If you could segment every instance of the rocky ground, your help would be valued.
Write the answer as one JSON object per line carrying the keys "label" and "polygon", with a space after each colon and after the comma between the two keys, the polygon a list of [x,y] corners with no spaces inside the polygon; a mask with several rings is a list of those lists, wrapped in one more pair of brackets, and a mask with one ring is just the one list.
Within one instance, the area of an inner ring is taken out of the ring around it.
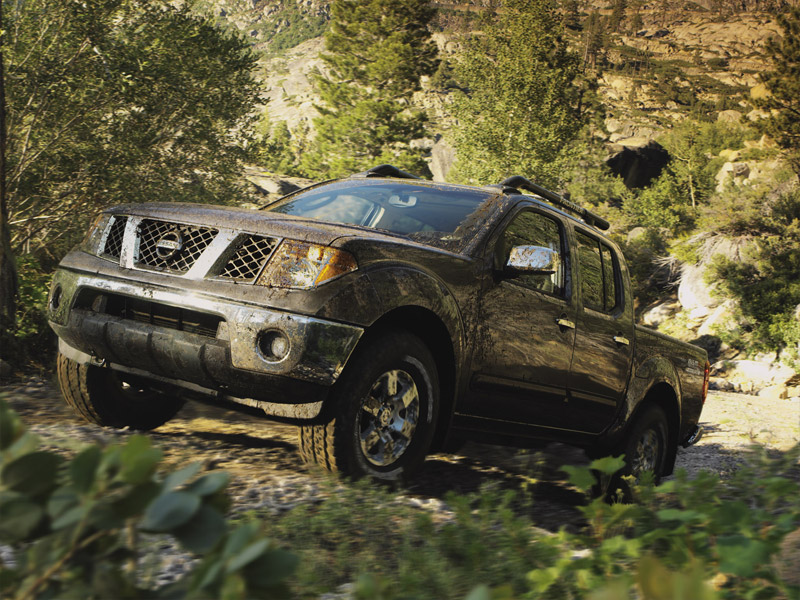
{"label": "rocky ground", "polygon": [[[197,459],[208,469],[225,469],[231,473],[232,516],[254,509],[277,517],[301,503],[315,503],[336,492],[339,482],[331,475],[302,463],[297,453],[296,428],[191,402],[170,422],[149,435],[164,452],[166,462],[173,466]],[[431,513],[437,522],[449,521],[453,516],[445,499],[448,492],[471,493],[486,485],[524,490],[534,496],[532,519],[542,528],[556,532],[560,527],[577,528],[581,522],[579,507],[585,498],[569,485],[559,467],[565,464],[585,464],[589,461],[581,450],[554,443],[544,451],[517,450],[468,442],[457,455],[431,455],[411,487],[398,493],[398,501]],[[755,441],[775,453],[785,451],[800,442],[800,398],[771,399],[734,393],[711,392],[700,420],[707,433],[697,445],[679,452],[677,466],[687,470],[690,476],[705,468],[729,477],[741,462],[744,450]],[[63,402],[53,381],[35,377],[0,385],[0,394],[22,417],[31,430],[40,436],[45,447],[69,455],[87,443],[111,444],[122,440],[133,432],[103,429],[80,421]],[[157,586],[173,580],[185,571],[194,560],[167,538],[156,540],[159,563],[146,579]],[[0,561],[15,561],[10,548],[0,547]],[[795,472],[800,479],[800,464]]]}
{"label": "rocky ground", "polygon": [[[151,434],[153,441],[163,449],[167,464],[184,463],[188,460],[202,460],[208,468],[227,469],[233,476],[230,491],[234,499],[233,512],[263,508],[277,515],[300,503],[317,500],[332,489],[331,476],[302,463],[297,453],[296,431],[294,427],[189,402],[176,418]],[[521,450],[469,443],[456,455],[435,455],[430,457],[410,488],[402,492],[409,502],[432,511],[447,511],[443,499],[449,490],[468,494],[491,481],[503,487],[527,487],[537,499],[535,519],[542,527],[553,530],[575,523],[580,496],[566,484],[559,467],[566,463],[580,464],[588,461],[582,451],[554,443],[543,452]],[[800,442],[800,398],[772,399],[733,393],[711,392],[701,418],[706,433],[698,445],[679,451],[677,467],[686,469],[690,476],[703,469],[715,471],[723,477],[729,476],[741,461],[742,452],[754,441],[776,452],[785,451]],[[87,424],[75,417],[62,400],[53,382],[45,378],[35,377],[0,386],[0,392],[47,447],[69,454],[86,443],[113,443],[131,434],[127,431],[103,429]]]}

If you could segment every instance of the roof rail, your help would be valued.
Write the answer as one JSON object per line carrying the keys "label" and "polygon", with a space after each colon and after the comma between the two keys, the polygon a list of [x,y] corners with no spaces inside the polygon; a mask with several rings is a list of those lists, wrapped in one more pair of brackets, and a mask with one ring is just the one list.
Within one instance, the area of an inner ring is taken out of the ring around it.
{"label": "roof rail", "polygon": [[551,203],[574,213],[581,217],[588,224],[602,230],[608,230],[610,226],[609,222],[598,215],[584,208],[562,196],[538,185],[521,176],[512,176],[502,181],[500,186],[506,186],[520,190],[526,190],[534,193],[549,201]]}
{"label": "roof rail", "polygon": [[383,177],[388,177],[406,179],[422,179],[422,178],[399,169],[398,168],[388,164],[382,164],[371,168],[366,171],[354,174],[352,177],[364,178]]}

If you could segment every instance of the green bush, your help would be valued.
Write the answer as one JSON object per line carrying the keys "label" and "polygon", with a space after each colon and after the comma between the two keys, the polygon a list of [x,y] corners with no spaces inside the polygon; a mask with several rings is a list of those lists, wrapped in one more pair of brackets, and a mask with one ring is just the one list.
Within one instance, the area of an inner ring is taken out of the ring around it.
{"label": "green bush", "polygon": [[[103,448],[95,445],[86,447],[70,460],[39,448],[39,442],[3,400],[0,404],[0,543],[13,546],[16,565],[0,564],[0,597],[24,599],[41,598],[215,598],[238,599],[256,596],[284,596],[284,580],[293,570],[297,559],[262,536],[253,522],[232,526],[223,518],[229,502],[225,490],[229,478],[225,472],[200,473],[201,465],[195,462],[177,471],[160,474],[156,471],[162,455],[145,436],[132,435],[125,444]],[[137,570],[137,558],[148,551],[155,552],[151,534],[172,535],[186,551],[202,556],[189,572],[172,584],[148,589]]]}
{"label": "green bush", "polygon": [[756,193],[745,193],[735,197],[731,195],[724,204],[709,211],[706,218],[709,223],[716,222],[718,230],[747,239],[750,243],[747,261],[736,261],[718,255],[712,262],[709,276],[719,282],[721,293],[737,300],[736,310],[740,326],[726,336],[725,341],[735,347],[756,351],[780,351],[787,362],[800,364],[800,323],[795,314],[800,301],[800,283],[797,276],[800,270],[800,190],[796,189],[785,194],[774,194],[766,201]]}
{"label": "green bush", "polygon": [[[609,503],[600,498],[593,499],[582,509],[588,525],[576,535],[560,534],[564,550],[551,566],[528,573],[532,596],[546,598],[587,598],[628,599],[633,588],[642,599],[681,598],[794,598],[800,591],[800,587],[785,580],[798,566],[782,564],[779,552],[784,536],[800,527],[800,490],[796,471],[800,445],[780,457],[772,460],[763,449],[753,449],[747,465],[738,470],[731,480],[723,483],[714,473],[702,472],[692,481],[683,472],[658,487],[646,480],[633,487],[635,500],[632,504]],[[589,467],[567,467],[571,482],[589,494],[595,484],[595,475],[605,482],[622,465],[619,459],[604,458],[593,462]]]}

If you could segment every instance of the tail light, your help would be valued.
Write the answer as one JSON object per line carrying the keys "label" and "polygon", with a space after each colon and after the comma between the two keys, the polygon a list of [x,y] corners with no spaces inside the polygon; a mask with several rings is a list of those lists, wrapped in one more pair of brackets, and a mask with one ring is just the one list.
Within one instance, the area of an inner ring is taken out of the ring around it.
{"label": "tail light", "polygon": [[702,392],[702,401],[704,405],[708,392],[709,387],[710,371],[710,365],[708,361],[706,361],[704,369],[704,376]]}

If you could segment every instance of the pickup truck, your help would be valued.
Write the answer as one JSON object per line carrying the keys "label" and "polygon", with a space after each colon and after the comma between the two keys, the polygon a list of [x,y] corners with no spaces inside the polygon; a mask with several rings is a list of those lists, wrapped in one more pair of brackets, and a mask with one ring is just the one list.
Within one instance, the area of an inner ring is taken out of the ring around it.
{"label": "pickup truck", "polygon": [[483,188],[428,182],[386,164],[362,173],[299,190],[260,210],[172,203],[152,203],[113,207],[100,215],[82,243],[63,258],[51,284],[48,319],[59,338],[58,377],[64,398],[82,418],[102,426],[150,430],[173,418],[186,399],[200,400],[299,425],[299,449],[305,460],[352,477],[400,481],[419,468],[427,455],[466,440],[528,446],[555,441],[579,446],[594,454],[624,453],[629,475],[651,470],[658,477],[672,473],[678,447],[695,442],[701,433],[698,423],[708,386],[708,361],[704,350],[635,325],[628,270],[618,246],[600,232],[609,224],[595,214],[519,176]]}

